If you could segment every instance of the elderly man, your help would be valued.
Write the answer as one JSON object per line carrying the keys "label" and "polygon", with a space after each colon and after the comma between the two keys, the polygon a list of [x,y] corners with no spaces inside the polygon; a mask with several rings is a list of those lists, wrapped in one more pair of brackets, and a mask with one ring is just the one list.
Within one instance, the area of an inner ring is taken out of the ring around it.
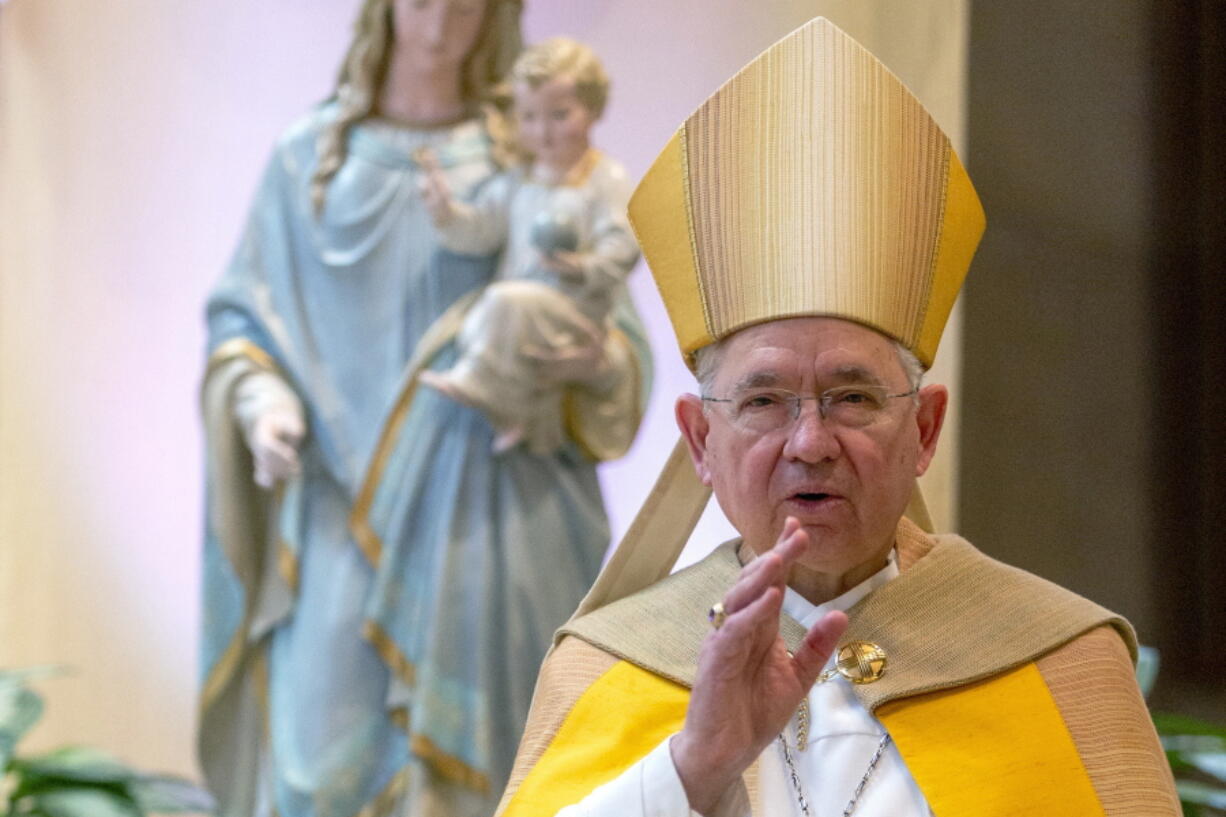
{"label": "elderly man", "polygon": [[[676,415],[685,442],[543,668],[502,815],[858,815],[864,817],[1179,815],[1170,774],[1131,673],[1135,639],[1126,621],[1069,592],[988,558],[960,537],[927,534],[920,504],[908,504],[935,451],[948,399],[945,387],[921,383],[982,231],[983,210],[949,142],[910,93],[875,58],[827,21],[815,20],[781,41],[740,72],[687,120],[647,174],[631,204],[631,217],[702,393],[679,398]],[[665,577],[705,500],[710,488],[741,536],[686,571]]]}

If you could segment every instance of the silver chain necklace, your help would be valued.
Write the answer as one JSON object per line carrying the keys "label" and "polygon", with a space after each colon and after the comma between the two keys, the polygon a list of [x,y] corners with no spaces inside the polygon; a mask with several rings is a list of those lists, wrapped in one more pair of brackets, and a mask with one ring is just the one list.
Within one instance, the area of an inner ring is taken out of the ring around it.
{"label": "silver chain necklace", "polygon": [[[887,665],[886,652],[875,643],[863,641],[851,641],[837,648],[835,668],[824,671],[815,682],[820,684],[839,676],[857,685],[875,682],[883,676]],[[843,812],[843,817],[850,817],[854,811],[862,792],[890,741],[889,733],[884,733],[848,803]],[[778,737],[782,746],[784,758],[802,813],[806,817],[812,817],[787,741],[782,733]],[[803,751],[808,745],[809,713],[807,696],[801,700],[798,710],[797,751]]]}
{"label": "silver chain necklace", "polygon": [[[887,732],[882,737],[868,764],[867,769],[856,787],[849,802],[842,812],[843,817],[850,817],[853,813],[860,797],[869,779],[890,741],[890,736]],[[792,756],[791,751],[784,736],[780,733],[779,740],[783,750],[783,754],[802,814],[806,817],[812,817],[809,806],[804,796],[801,784]]]}

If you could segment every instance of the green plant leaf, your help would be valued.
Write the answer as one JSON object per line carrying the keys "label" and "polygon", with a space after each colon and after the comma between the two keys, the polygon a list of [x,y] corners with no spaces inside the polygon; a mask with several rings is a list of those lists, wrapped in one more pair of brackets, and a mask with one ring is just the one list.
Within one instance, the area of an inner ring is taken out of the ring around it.
{"label": "green plant leaf", "polygon": [[1205,753],[1195,752],[1184,754],[1184,760],[1193,767],[1205,774],[1215,778],[1226,784],[1226,751]]}
{"label": "green plant leaf", "polygon": [[167,775],[143,775],[129,784],[129,790],[144,811],[155,814],[212,813],[216,807],[215,801],[207,791],[186,779]]}
{"label": "green plant leaf", "polygon": [[53,789],[30,797],[30,802],[33,809],[50,817],[144,817],[136,803],[130,798],[112,791],[91,787]]}
{"label": "green plant leaf", "polygon": [[1173,773],[1177,776],[1181,773],[1194,770],[1193,766],[1185,760],[1182,752],[1174,751],[1166,751],[1165,754]]}
{"label": "green plant leaf", "polygon": [[45,781],[65,781],[79,783],[108,784],[126,784],[138,775],[135,771],[110,755],[88,747],[64,747],[33,758],[17,759],[14,764],[15,769],[25,776]]}
{"label": "green plant leaf", "polygon": [[1151,714],[1159,735],[1193,735],[1214,736],[1226,740],[1226,727],[1180,714],[1155,712]]}
{"label": "green plant leaf", "polygon": [[14,800],[36,798],[44,794],[67,789],[88,788],[105,791],[132,800],[128,792],[126,783],[81,783],[53,778],[42,778],[35,776],[22,775],[18,773],[13,776],[17,778],[17,785],[14,790],[12,796]]}
{"label": "green plant leaf", "polygon": [[1158,675],[1160,664],[1159,652],[1155,647],[1140,645],[1138,649],[1137,663],[1135,672],[1137,681],[1143,697],[1148,697],[1153,687]]}
{"label": "green plant leaf", "polygon": [[1160,741],[1166,752],[1180,755],[1193,754],[1217,754],[1226,753],[1226,738],[1222,738],[1215,735],[1193,734],[1166,734],[1160,736]]}
{"label": "green plant leaf", "polygon": [[16,669],[0,669],[0,770],[6,768],[15,751],[16,744],[40,718],[44,709],[43,699],[27,686],[31,680],[65,674],[66,668],[56,665],[47,665]]}
{"label": "green plant leaf", "polygon": [[1176,787],[1179,797],[1183,801],[1197,805],[1201,805],[1216,809],[1226,809],[1226,789],[1197,781],[1177,780]]}
{"label": "green plant leaf", "polygon": [[44,705],[41,697],[33,691],[17,685],[0,684],[0,769],[6,768],[18,742],[37,722],[43,713]]}

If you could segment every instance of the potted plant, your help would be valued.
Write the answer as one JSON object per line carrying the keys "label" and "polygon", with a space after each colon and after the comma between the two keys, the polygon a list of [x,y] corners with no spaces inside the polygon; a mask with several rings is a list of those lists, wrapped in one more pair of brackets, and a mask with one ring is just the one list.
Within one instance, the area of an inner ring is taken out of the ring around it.
{"label": "potted plant", "polygon": [[[1226,814],[1226,727],[1174,713],[1150,712],[1175,777],[1177,789],[1185,817],[1215,817]],[[1137,678],[1143,694],[1148,696],[1158,675],[1159,657],[1155,648],[1142,646],[1139,650],[1137,670]]]}
{"label": "potted plant", "polygon": [[43,699],[30,686],[30,681],[63,672],[58,667],[0,670],[0,817],[145,817],[157,814],[207,814],[213,811],[213,802],[207,793],[189,781],[175,776],[143,773],[98,750],[72,746],[30,756],[18,755],[17,744],[40,719],[44,709]]}

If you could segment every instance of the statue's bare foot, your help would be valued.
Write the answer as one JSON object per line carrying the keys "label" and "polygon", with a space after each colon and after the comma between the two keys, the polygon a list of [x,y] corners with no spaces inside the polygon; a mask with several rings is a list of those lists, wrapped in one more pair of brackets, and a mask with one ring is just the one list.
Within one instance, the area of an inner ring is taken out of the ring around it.
{"label": "statue's bare foot", "polygon": [[420,383],[435,389],[451,399],[465,405],[471,405],[471,402],[464,393],[450,377],[448,372],[442,372],[427,370],[419,374],[418,379]]}
{"label": "statue's bare foot", "polygon": [[513,448],[524,440],[526,429],[521,426],[499,431],[496,435],[492,445],[492,449],[495,454],[501,454]]}

